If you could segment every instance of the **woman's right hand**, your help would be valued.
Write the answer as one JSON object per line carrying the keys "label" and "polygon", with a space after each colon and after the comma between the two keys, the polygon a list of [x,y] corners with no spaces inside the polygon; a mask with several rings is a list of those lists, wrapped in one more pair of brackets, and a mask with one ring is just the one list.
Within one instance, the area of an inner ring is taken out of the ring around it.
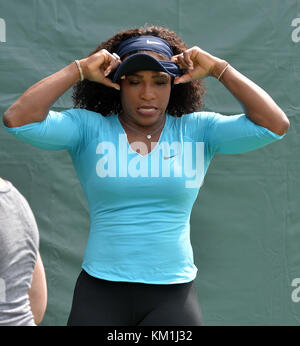
{"label": "woman's right hand", "polygon": [[84,77],[90,81],[101,83],[109,87],[112,87],[120,91],[120,85],[112,82],[107,76],[114,70],[118,67],[121,62],[120,58],[115,54],[110,54],[107,50],[103,49],[86,58],[80,60],[80,63]]}

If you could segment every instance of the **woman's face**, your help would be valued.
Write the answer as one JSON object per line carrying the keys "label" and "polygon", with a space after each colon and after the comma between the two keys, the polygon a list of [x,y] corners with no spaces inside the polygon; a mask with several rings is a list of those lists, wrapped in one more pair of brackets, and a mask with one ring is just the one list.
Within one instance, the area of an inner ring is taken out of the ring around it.
{"label": "woman's face", "polygon": [[[170,75],[164,72],[146,70],[144,71],[138,71],[126,76],[125,79],[121,79],[121,92],[122,116],[128,121],[137,125],[149,127],[161,122],[162,118],[165,116],[165,112],[169,101],[171,90],[171,79]],[[149,52],[148,53],[159,59],[159,57],[155,53]]]}

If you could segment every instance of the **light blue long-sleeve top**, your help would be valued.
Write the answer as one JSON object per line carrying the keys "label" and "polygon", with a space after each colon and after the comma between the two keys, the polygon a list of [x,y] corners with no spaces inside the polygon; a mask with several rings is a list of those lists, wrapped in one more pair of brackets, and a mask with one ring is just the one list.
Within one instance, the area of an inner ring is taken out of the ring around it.
{"label": "light blue long-sleeve top", "polygon": [[81,109],[70,109],[62,112],[50,111],[48,115],[42,122],[29,124],[14,128],[6,128],[9,132],[28,143],[41,148],[51,150],[66,149],[72,158],[77,174],[88,202],[90,215],[90,232],[82,266],[85,271],[93,276],[107,280],[137,282],[155,284],[169,284],[189,282],[196,277],[197,269],[194,263],[193,251],[190,239],[190,214],[210,162],[216,152],[227,154],[242,153],[260,148],[283,137],[255,124],[244,115],[225,116],[220,114],[208,112],[200,112],[184,115],[178,118],[168,115],[158,142],[151,152],[144,156],[136,152],[133,144],[129,144],[124,130],[117,115],[103,116],[97,113]]}

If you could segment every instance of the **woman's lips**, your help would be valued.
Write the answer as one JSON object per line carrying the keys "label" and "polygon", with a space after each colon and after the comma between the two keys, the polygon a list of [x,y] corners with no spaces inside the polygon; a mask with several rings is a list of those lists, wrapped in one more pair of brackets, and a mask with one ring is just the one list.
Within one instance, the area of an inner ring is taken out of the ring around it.
{"label": "woman's lips", "polygon": [[141,114],[139,115],[148,116],[152,116],[157,114],[158,110],[156,107],[152,107],[148,106],[150,107],[138,107],[137,109],[137,113]]}

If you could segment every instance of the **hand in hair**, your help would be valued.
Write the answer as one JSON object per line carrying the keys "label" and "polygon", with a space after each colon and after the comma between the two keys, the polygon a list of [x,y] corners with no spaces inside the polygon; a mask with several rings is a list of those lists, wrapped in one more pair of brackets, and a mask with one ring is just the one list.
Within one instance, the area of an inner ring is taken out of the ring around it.
{"label": "hand in hair", "polygon": [[213,75],[213,72],[217,64],[225,62],[196,46],[186,50],[182,53],[172,57],[171,60],[179,65],[182,69],[187,70],[185,74],[179,77],[175,78],[174,84],[186,83],[193,80],[202,79],[210,75]]}
{"label": "hand in hair", "polygon": [[84,78],[90,81],[96,82],[106,85],[104,86],[112,87],[118,90],[120,90],[119,84],[113,82],[107,77],[110,73],[112,71],[118,67],[121,62],[119,58],[116,54],[111,54],[105,49],[101,49],[101,50],[91,55],[84,59],[80,60],[80,64],[83,72]]}

